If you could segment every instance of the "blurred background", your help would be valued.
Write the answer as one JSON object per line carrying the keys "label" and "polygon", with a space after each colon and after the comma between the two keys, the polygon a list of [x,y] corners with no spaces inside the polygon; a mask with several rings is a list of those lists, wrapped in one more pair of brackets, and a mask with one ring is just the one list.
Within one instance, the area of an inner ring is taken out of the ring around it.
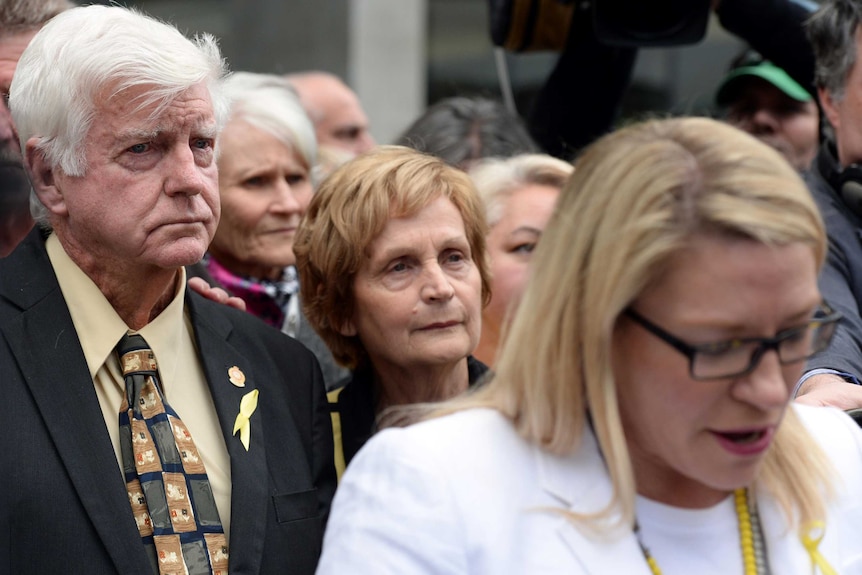
{"label": "blurred background", "polygon": [[[282,73],[318,68],[340,75],[357,93],[371,121],[371,131],[379,143],[391,143],[429,104],[451,95],[482,95],[502,99],[490,36],[487,0],[141,0],[120,2],[174,23],[187,33],[208,32],[219,38],[224,54],[233,70]],[[701,43],[679,47],[640,49],[633,79],[623,102],[623,118],[638,117],[649,112],[711,114],[713,95],[732,58],[742,50],[745,44],[722,29],[712,14],[707,32]],[[556,60],[557,53],[534,52],[522,54],[506,53],[506,62],[519,112],[525,113]],[[586,87],[592,79],[584,78]]]}

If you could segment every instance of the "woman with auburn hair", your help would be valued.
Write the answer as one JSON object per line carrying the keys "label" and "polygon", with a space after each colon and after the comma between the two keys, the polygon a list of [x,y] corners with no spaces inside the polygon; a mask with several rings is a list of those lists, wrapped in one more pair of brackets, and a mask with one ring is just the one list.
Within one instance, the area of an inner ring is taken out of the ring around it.
{"label": "woman with auburn hair", "polygon": [[321,184],[301,223],[294,242],[305,314],[340,364],[353,371],[330,393],[336,444],[336,464],[340,472],[376,430],[378,416],[388,407],[450,399],[478,381],[488,368],[471,357],[481,331],[481,307],[490,299],[485,243],[486,226],[482,207],[469,176],[439,159],[404,147],[383,145],[342,165]]}
{"label": "woman with auburn hair", "polygon": [[509,317],[516,307],[529,276],[533,252],[552,213],[558,196],[573,171],[571,164],[544,154],[524,154],[507,158],[488,158],[473,166],[468,172],[475,185],[483,202],[489,227],[487,240],[492,282],[491,286],[492,298],[482,313],[482,331],[479,344],[474,354],[477,359],[490,366],[495,365],[497,352]]}
{"label": "woman with auburn hair", "polygon": [[840,410],[791,404],[791,392],[808,356],[828,346],[839,318],[820,297],[816,279],[827,248],[823,222],[802,180],[776,151],[737,129],[706,118],[682,118],[635,124],[598,140],[579,159],[536,252],[533,271],[490,382],[465,397],[419,410],[428,419],[410,427],[385,429],[372,438],[344,476],[329,519],[318,573],[450,573],[803,574],[855,573],[862,569],[862,491],[862,431]]}

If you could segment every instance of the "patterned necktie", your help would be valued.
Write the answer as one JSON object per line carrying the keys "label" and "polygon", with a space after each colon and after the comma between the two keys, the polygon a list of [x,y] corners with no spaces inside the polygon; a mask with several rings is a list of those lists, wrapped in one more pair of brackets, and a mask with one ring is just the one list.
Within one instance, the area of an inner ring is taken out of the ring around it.
{"label": "patterned necktie", "polygon": [[154,354],[144,339],[138,334],[126,334],[116,347],[127,390],[120,409],[119,420],[123,468],[129,498],[136,523],[152,564],[154,574],[228,575],[227,543],[203,462],[186,427],[164,398]]}

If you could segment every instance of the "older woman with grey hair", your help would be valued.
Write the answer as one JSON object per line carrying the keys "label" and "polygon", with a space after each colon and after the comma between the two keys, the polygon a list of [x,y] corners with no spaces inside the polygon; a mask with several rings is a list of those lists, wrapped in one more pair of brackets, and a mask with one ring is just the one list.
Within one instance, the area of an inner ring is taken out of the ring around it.
{"label": "older woman with grey hair", "polygon": [[207,256],[192,272],[244,301],[248,311],[274,327],[302,341],[314,352],[321,364],[326,382],[336,381],[346,373],[334,363],[328,349],[302,318],[298,298],[298,285],[293,248],[294,233],[313,195],[317,147],[313,125],[301,106],[293,89],[285,79],[274,75],[237,72],[225,79],[223,88],[230,101],[230,117],[219,139],[218,169],[222,216]]}

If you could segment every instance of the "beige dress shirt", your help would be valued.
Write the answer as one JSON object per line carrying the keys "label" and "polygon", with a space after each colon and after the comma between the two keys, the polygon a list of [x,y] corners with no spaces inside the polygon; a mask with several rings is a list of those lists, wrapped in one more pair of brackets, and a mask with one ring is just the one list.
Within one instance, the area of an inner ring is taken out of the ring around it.
{"label": "beige dress shirt", "polygon": [[[188,428],[203,459],[225,533],[229,539],[231,478],[229,456],[220,428],[216,411],[196,348],[193,329],[184,305],[185,285],[185,270],[180,267],[181,280],[175,298],[160,315],[138,332],[149,344],[155,355],[166,400],[177,413]],[[85,356],[119,465],[118,472],[122,473],[118,415],[125,388],[115,348],[122,336],[130,330],[89,277],[69,258],[56,236],[52,234],[47,241],[47,251],[69,310]]]}

